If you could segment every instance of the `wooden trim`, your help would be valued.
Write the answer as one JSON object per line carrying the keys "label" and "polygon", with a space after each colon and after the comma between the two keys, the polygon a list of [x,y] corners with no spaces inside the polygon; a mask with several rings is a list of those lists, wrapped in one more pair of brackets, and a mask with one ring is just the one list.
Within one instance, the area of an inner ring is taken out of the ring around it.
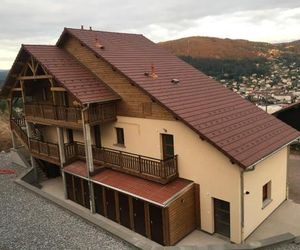
{"label": "wooden trim", "polygon": [[50,89],[51,91],[62,92],[66,92],[67,90],[63,87],[51,87]]}
{"label": "wooden trim", "polygon": [[17,80],[32,80],[45,79],[49,79],[54,77],[50,75],[37,75],[35,76],[21,76],[17,77]]}
{"label": "wooden trim", "polygon": [[72,186],[73,196],[73,200],[76,201],[76,197],[75,199],[76,196],[75,183],[74,179],[76,178],[72,175],[71,174],[72,180]]}
{"label": "wooden trim", "polygon": [[120,214],[119,199],[118,192],[116,191],[114,191],[115,200],[115,204],[116,218],[116,223],[117,221],[120,225]]}
{"label": "wooden trim", "polygon": [[163,227],[164,244],[167,246],[170,245],[170,240],[169,223],[169,208],[167,207],[162,209],[163,226]]}
{"label": "wooden trim", "polygon": [[129,209],[130,223],[130,227],[134,232],[135,230],[134,223],[133,208],[133,204],[132,197],[128,195]]}
{"label": "wooden trim", "polygon": [[83,181],[83,179],[80,179],[80,184],[82,192],[81,191],[82,200],[84,205],[82,206],[86,207],[85,198],[84,192],[85,192]]}
{"label": "wooden trim", "polygon": [[13,88],[12,91],[17,92],[18,91],[22,91],[22,88]]}
{"label": "wooden trim", "polygon": [[151,235],[150,220],[149,205],[149,203],[145,202],[144,203],[144,207],[145,219],[144,217],[145,222],[145,226],[146,236],[150,239],[151,239]]}
{"label": "wooden trim", "polygon": [[199,230],[201,228],[201,224],[200,207],[200,185],[196,183],[194,185],[195,205],[195,213],[196,225]]}

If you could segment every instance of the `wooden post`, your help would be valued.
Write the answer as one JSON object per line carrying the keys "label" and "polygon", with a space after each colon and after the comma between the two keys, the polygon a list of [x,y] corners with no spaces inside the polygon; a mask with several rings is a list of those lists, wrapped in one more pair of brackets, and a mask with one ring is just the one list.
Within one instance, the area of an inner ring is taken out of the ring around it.
{"label": "wooden post", "polygon": [[115,201],[115,206],[116,216],[116,220],[119,224],[120,222],[120,212],[119,199],[118,192],[116,191],[114,191]]}
{"label": "wooden post", "polygon": [[91,181],[88,181],[89,186],[90,202],[90,209],[91,213],[96,213],[96,209],[95,198],[93,184]]}
{"label": "wooden post", "polygon": [[133,206],[133,204],[132,197],[130,196],[128,196],[129,208],[130,225],[130,228],[134,231],[135,231],[134,222]]}
{"label": "wooden post", "polygon": [[59,127],[57,127],[56,130],[57,130],[58,146],[59,152],[59,156],[62,169],[66,161],[64,146],[64,140],[63,129]]}

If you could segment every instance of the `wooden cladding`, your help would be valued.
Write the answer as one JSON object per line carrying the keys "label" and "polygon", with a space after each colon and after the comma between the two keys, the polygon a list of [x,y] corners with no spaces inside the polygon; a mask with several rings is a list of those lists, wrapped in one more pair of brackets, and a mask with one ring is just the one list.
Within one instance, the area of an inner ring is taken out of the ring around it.
{"label": "wooden cladding", "polygon": [[36,139],[30,138],[29,141],[30,152],[31,152],[34,157],[53,163],[59,165],[60,163],[59,149],[58,144],[46,142],[41,141]]}
{"label": "wooden cladding", "polygon": [[90,207],[90,203],[89,190],[88,181],[79,177],[65,173],[66,180],[67,198],[89,209]]}
{"label": "wooden cladding", "polygon": [[[110,219],[162,245],[174,245],[185,236],[196,228],[196,223],[195,218],[196,208],[195,191],[197,187],[194,184],[189,187],[171,203],[165,207],[159,206],[124,193],[103,186],[99,183],[93,183],[95,208],[97,213]],[[74,185],[74,179],[79,177],[67,177],[67,188],[70,199],[84,206],[82,203],[82,191],[79,191],[79,198],[73,198],[75,194],[71,187],[75,187],[78,192],[78,187],[76,188],[76,181]]]}
{"label": "wooden cladding", "polygon": [[[125,152],[102,147],[100,148],[93,146],[92,149],[93,154],[93,158],[95,165],[104,165],[113,169],[143,178],[158,182],[164,184],[169,182],[178,176],[177,155],[164,160],[153,158],[135,154]],[[84,145],[77,142],[72,142],[74,143],[65,144],[65,149],[66,163],[70,163],[78,159],[85,159],[85,154]]]}
{"label": "wooden cladding", "polygon": [[174,116],[168,111],[160,105],[152,101],[150,97],[137,87],[132,84],[128,79],[117,71],[116,71],[106,62],[100,58],[95,56],[95,54],[85,47],[81,46],[80,42],[76,39],[70,37],[62,46],[79,61],[95,74],[99,78],[106,84],[116,92],[121,98],[117,108],[118,115],[125,116],[145,118],[169,120],[174,120]]}
{"label": "wooden cladding", "polygon": [[[46,104],[40,103],[25,103],[25,115],[29,121],[45,123],[51,125],[57,125],[67,127],[75,127],[82,128],[82,109],[75,107],[69,107],[61,105]],[[91,104],[87,111],[84,114],[84,118],[86,123],[94,124],[107,122],[116,120],[116,103],[106,103],[104,104]]]}

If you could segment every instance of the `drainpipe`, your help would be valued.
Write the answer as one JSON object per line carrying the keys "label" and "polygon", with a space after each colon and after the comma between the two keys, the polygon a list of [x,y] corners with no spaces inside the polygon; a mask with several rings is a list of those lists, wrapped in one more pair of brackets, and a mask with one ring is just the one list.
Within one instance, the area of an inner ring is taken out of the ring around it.
{"label": "drainpipe", "polygon": [[[90,179],[90,172],[93,172],[93,162],[92,151],[88,148],[90,147],[89,142],[90,135],[87,134],[85,120],[84,113],[88,110],[90,105],[88,103],[82,110],[82,118],[83,130],[85,145],[86,162],[87,166],[87,173],[89,190],[90,198],[90,209],[92,213],[95,213],[95,205],[94,192],[93,185]],[[90,128],[88,132],[90,133]]]}
{"label": "drainpipe", "polygon": [[255,165],[250,167],[249,167],[245,169],[242,169],[240,173],[241,189],[241,240],[243,244],[244,242],[244,222],[245,218],[244,209],[244,199],[245,195],[244,190],[244,173],[247,172],[254,171],[255,169]]}

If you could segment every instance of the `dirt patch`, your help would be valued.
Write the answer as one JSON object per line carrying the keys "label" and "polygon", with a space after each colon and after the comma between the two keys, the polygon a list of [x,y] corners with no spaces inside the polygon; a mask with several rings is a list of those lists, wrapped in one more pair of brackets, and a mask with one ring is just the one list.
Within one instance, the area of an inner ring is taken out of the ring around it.
{"label": "dirt patch", "polygon": [[12,146],[10,130],[9,121],[9,116],[6,114],[0,113],[0,151],[5,151],[9,150]]}

